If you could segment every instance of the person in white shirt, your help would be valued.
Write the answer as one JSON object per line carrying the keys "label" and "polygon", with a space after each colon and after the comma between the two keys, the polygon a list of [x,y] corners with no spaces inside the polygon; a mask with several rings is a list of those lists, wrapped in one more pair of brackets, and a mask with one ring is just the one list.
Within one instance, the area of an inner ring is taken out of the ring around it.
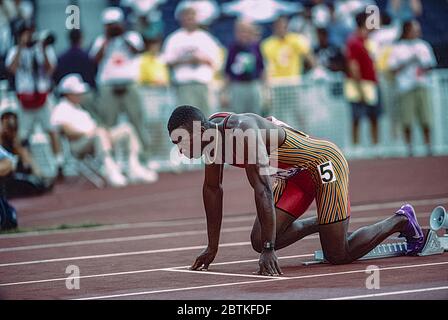
{"label": "person in white shirt", "polygon": [[403,30],[401,38],[394,47],[389,60],[390,68],[395,76],[397,90],[400,110],[400,116],[404,132],[405,140],[409,147],[409,154],[413,154],[411,142],[411,126],[416,119],[423,130],[425,142],[428,148],[428,154],[432,154],[431,147],[431,124],[432,115],[428,92],[429,80],[428,73],[432,68],[436,67],[437,63],[434,53],[430,45],[425,41],[421,39],[421,28],[419,22],[414,19],[403,24]]}
{"label": "person in white shirt", "polygon": [[[127,123],[121,124],[107,129],[99,126],[89,113],[80,106],[82,95],[88,91],[88,84],[84,82],[79,74],[69,74],[60,80],[58,87],[59,92],[63,97],[56,106],[52,114],[51,121],[69,140],[71,149],[74,155],[81,158],[84,154],[94,153],[98,159],[102,160],[104,177],[112,187],[121,187],[130,183],[151,183],[157,181],[157,173],[143,167],[139,161],[139,155],[141,147],[133,127]],[[127,177],[115,161],[112,155],[114,147],[120,142],[125,142],[128,147],[128,169],[126,173]]]}
{"label": "person in white shirt", "polygon": [[7,75],[4,63],[6,56],[7,52],[12,45],[13,38],[12,35],[11,24],[13,17],[13,5],[10,0],[6,0],[0,1],[0,79],[7,79]]}
{"label": "person in white shirt", "polygon": [[57,62],[57,58],[55,53],[51,44],[52,40],[48,36],[36,40],[35,27],[25,24],[18,30],[18,44],[10,49],[7,55],[5,64],[8,70],[15,77],[15,90],[22,110],[21,117],[21,138],[26,141],[33,134],[36,124],[39,123],[44,132],[48,133],[50,137],[53,151],[56,157],[56,161],[59,168],[62,166],[63,158],[60,148],[57,133],[50,123],[50,109],[48,100],[48,96],[51,91],[51,77],[55,69]]}
{"label": "person in white shirt", "polygon": [[126,31],[124,27],[124,15],[121,9],[117,7],[111,7],[105,9],[102,16],[102,20],[105,28],[105,34],[98,36],[94,42],[89,54],[98,65],[97,83],[99,88],[99,93],[98,104],[96,112],[107,127],[111,127],[115,125],[120,113],[125,113],[136,129],[139,138],[146,151],[149,147],[149,139],[143,123],[143,110],[141,98],[136,84],[139,73],[138,55],[144,50],[144,45],[142,37],[137,32],[131,31]]}
{"label": "person in white shirt", "polygon": [[177,91],[178,104],[185,104],[198,106],[207,115],[209,111],[208,90],[208,85],[212,80],[215,72],[220,62],[220,49],[216,39],[207,32],[199,28],[196,18],[196,12],[193,7],[186,6],[180,13],[180,18],[181,28],[169,35],[165,42],[163,50],[163,56],[168,65],[172,68],[174,81]]}

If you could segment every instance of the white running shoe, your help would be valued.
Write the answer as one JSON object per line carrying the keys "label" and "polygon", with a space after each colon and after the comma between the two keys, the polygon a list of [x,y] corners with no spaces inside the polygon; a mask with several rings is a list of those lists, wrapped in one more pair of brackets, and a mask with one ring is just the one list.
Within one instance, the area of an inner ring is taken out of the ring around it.
{"label": "white running shoe", "polygon": [[104,162],[104,172],[105,178],[109,185],[117,188],[126,186],[128,183],[126,177],[122,174],[118,165],[111,159],[106,158]]}
{"label": "white running shoe", "polygon": [[158,174],[157,172],[153,170],[147,169],[140,164],[138,163],[130,163],[129,166],[128,178],[131,183],[153,183],[157,181],[158,179]]}

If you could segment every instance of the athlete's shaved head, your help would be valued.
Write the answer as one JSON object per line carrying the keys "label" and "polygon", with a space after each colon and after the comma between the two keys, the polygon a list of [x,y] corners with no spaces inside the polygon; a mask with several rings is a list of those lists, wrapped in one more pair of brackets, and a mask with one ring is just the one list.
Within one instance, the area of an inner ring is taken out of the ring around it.
{"label": "athlete's shaved head", "polygon": [[167,124],[167,128],[170,133],[176,129],[182,127],[189,131],[191,131],[193,127],[193,121],[201,121],[201,127],[204,127],[206,130],[209,126],[208,121],[205,116],[200,109],[192,106],[187,105],[183,105],[178,107],[173,111]]}

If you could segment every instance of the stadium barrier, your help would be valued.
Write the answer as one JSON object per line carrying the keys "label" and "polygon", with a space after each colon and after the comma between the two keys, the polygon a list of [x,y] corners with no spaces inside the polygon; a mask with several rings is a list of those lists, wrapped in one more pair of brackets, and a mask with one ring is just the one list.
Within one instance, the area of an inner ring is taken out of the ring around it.
{"label": "stadium barrier", "polygon": [[[271,87],[271,103],[268,113],[313,136],[329,140],[335,143],[342,149],[349,159],[357,158],[398,157],[407,157],[407,149],[403,139],[399,120],[398,107],[392,83],[384,78],[380,80],[381,103],[384,111],[380,119],[380,144],[373,149],[369,134],[369,123],[364,118],[360,127],[360,146],[355,150],[352,145],[351,120],[351,114],[350,107],[345,98],[343,90],[344,78],[343,74],[332,74],[331,77],[318,80],[307,79],[296,85],[279,85]],[[166,124],[171,113],[177,105],[175,93],[172,89],[158,89],[142,88],[148,131],[154,146],[153,158],[161,163],[161,168],[169,169],[175,167],[185,169],[197,167],[189,165],[187,161],[181,165],[175,159],[171,163],[169,155],[173,148],[166,130]],[[435,155],[448,155],[448,111],[445,107],[448,102],[448,69],[436,69],[431,74],[430,94],[433,119],[433,129],[432,133],[433,151]],[[416,127],[413,131],[413,138],[416,156],[424,156],[426,151],[420,129]],[[213,98],[212,110],[217,112],[220,108]]]}
{"label": "stadium barrier", "polygon": [[[351,142],[351,119],[350,108],[344,96],[343,89],[344,78],[342,74],[334,74],[324,79],[305,79],[298,85],[279,85],[271,87],[270,92],[271,101],[268,113],[313,136],[330,140],[338,145],[349,159],[357,158],[398,157],[408,156],[401,132],[397,110],[397,105],[392,83],[382,78],[380,82],[381,100],[384,111],[380,119],[380,142],[378,148],[373,148],[369,135],[368,121],[361,122],[360,147],[355,150]],[[174,88],[169,87],[165,88],[141,87],[140,91],[143,99],[144,121],[150,140],[150,158],[160,171],[194,170],[202,165],[176,157],[177,150],[171,142],[166,129],[166,125],[170,115],[177,105]],[[448,69],[436,69],[431,74],[430,94],[433,119],[433,128],[432,135],[434,155],[448,155],[448,109]],[[47,177],[55,174],[55,167],[48,140],[37,127],[35,135],[31,138],[31,149],[36,161]],[[416,157],[425,155],[422,134],[418,129],[413,131]],[[13,92],[3,93],[1,99],[2,108],[18,103]],[[220,110],[217,97],[219,87],[211,85],[211,112]],[[68,174],[76,174],[69,162]]]}

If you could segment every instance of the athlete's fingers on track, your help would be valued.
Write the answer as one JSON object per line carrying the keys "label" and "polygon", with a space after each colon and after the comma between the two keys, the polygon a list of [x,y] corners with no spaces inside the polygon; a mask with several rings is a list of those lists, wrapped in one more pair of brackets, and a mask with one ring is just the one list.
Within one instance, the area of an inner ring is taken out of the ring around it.
{"label": "athlete's fingers on track", "polygon": [[269,265],[269,270],[270,268],[271,275],[276,276],[278,275],[274,261],[273,263],[272,261]]}
{"label": "athlete's fingers on track", "polygon": [[279,266],[278,261],[275,261],[275,269],[277,270],[278,274],[278,275],[282,275],[283,273],[280,267]]}
{"label": "athlete's fingers on track", "polygon": [[267,275],[267,273],[266,269],[263,264],[260,264],[260,268],[259,273],[261,275]]}
{"label": "athlete's fingers on track", "polygon": [[197,258],[194,263],[190,268],[190,270],[199,270],[197,269],[203,265],[202,259],[198,258]]}
{"label": "athlete's fingers on track", "polygon": [[265,275],[271,276],[273,274],[273,270],[272,270],[270,265],[268,264],[264,265],[263,263],[262,266],[262,274]]}
{"label": "athlete's fingers on track", "polygon": [[204,265],[202,269],[202,270],[207,271],[208,271],[208,270],[210,263],[204,263]]}

